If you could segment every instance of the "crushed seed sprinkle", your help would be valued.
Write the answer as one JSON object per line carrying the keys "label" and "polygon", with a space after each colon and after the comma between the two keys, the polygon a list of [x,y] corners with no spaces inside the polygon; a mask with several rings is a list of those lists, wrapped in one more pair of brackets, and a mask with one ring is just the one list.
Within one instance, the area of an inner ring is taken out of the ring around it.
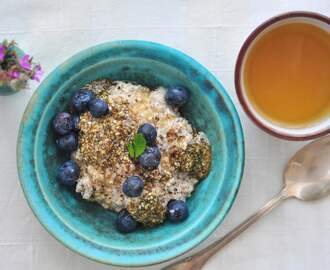
{"label": "crushed seed sprinkle", "polygon": [[110,167],[113,167],[120,161],[124,162],[129,160],[126,148],[131,138],[132,133],[136,130],[135,122],[131,116],[129,111],[127,102],[119,99],[114,100],[102,98],[108,103],[110,110],[110,114],[101,118],[93,118],[89,111],[81,115],[79,125],[80,131],[79,142],[79,146],[82,162],[86,164],[92,165],[103,170]]}
{"label": "crushed seed sprinkle", "polygon": [[127,209],[133,217],[138,221],[147,227],[152,227],[161,223],[164,221],[166,213],[166,208],[161,202],[159,198],[160,195],[155,192],[151,191],[142,196],[141,200],[139,202],[133,201],[129,204]]}
{"label": "crushed seed sprinkle", "polygon": [[207,176],[210,169],[211,163],[211,152],[210,145],[204,141],[201,142],[189,144],[184,151],[180,150],[176,152],[172,153],[172,159],[171,161],[173,165],[181,171],[189,173],[193,175],[198,179],[202,179]]}

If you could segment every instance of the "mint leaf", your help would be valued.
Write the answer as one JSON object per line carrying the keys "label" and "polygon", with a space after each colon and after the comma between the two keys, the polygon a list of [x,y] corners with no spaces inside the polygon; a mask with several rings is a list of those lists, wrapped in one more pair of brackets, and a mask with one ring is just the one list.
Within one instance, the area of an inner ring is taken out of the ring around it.
{"label": "mint leaf", "polygon": [[142,134],[140,133],[139,133],[135,135],[133,142],[133,146],[135,154],[134,157],[137,158],[145,151],[146,145],[146,140]]}
{"label": "mint leaf", "polygon": [[132,159],[133,158],[135,157],[135,153],[133,144],[131,142],[130,145],[129,143],[127,147],[128,149],[129,155]]}
{"label": "mint leaf", "polygon": [[139,133],[135,135],[132,143],[128,144],[127,147],[129,154],[130,158],[135,159],[136,159],[145,151],[146,147],[146,140],[142,134],[140,133]]}

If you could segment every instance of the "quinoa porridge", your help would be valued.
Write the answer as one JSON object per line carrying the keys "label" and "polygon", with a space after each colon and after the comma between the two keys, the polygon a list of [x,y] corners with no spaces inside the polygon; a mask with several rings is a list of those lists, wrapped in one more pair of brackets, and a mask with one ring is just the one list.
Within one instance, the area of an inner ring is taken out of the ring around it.
{"label": "quinoa porridge", "polygon": [[[94,117],[91,110],[80,113],[78,126],[79,136],[77,148],[71,155],[72,159],[80,168],[79,176],[76,182],[76,192],[80,193],[83,199],[97,202],[105,208],[118,212],[125,210],[133,219],[147,227],[152,227],[165,221],[168,203],[174,200],[185,201],[192,193],[196,184],[208,175],[211,162],[211,149],[206,135],[202,132],[195,130],[187,120],[181,116],[177,107],[169,105],[165,97],[167,89],[162,87],[152,90],[144,86],[122,81],[112,81],[104,79],[91,82],[84,87],[85,90],[91,91],[96,98],[102,99],[108,106],[110,112],[101,117]],[[154,143],[149,144],[146,150],[157,147],[159,162],[155,167],[149,168],[144,166],[139,160],[130,156],[128,146],[136,137],[140,129],[146,122],[157,130]],[[143,190],[137,195],[127,196],[123,190],[126,179],[132,176],[136,176],[143,181]]]}

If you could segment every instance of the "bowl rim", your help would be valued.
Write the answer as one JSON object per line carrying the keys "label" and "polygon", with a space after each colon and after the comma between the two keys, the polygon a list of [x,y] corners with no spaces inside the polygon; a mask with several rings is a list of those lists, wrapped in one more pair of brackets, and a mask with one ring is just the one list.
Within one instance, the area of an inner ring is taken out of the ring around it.
{"label": "bowl rim", "polygon": [[258,119],[258,116],[264,119],[265,118],[261,116],[250,108],[251,104],[244,94],[241,83],[242,83],[241,73],[243,66],[243,61],[248,50],[253,42],[259,35],[263,31],[272,25],[280,21],[293,18],[304,18],[317,20],[324,23],[330,25],[330,18],[324,15],[318,13],[306,11],[291,11],[274,16],[265,21],[256,27],[249,35],[244,42],[241,48],[237,57],[234,76],[236,92],[239,101],[245,112],[255,125],[263,130],[269,134],[282,139],[296,141],[300,141],[314,139],[330,133],[330,127],[323,128],[314,132],[306,132],[302,135],[296,135],[288,130],[282,131],[275,129],[265,124]]}
{"label": "bowl rim", "polygon": [[[234,202],[239,189],[244,169],[245,158],[244,141],[244,136],[240,120],[237,112],[229,96],[222,85],[213,74],[200,64],[189,56],[173,48],[154,42],[138,40],[119,40],[98,44],[83,50],[73,55],[52,71],[33,94],[25,110],[21,120],[17,140],[17,164],[19,180],[25,197],[32,211],[41,224],[51,235],[65,246],[78,253],[95,261],[111,265],[135,267],[147,266],[162,263],[173,259],[186,253],[207,238],[218,226],[223,220],[231,208]],[[25,123],[29,117],[38,98],[39,90],[51,80],[55,73],[59,72],[61,68],[72,65],[72,63],[84,58],[90,51],[94,52],[105,48],[109,49],[120,45],[141,46],[149,49],[165,51],[176,57],[185,61],[197,69],[202,71],[204,75],[210,80],[215,87],[216,94],[222,96],[229,111],[233,122],[237,139],[237,151],[238,159],[235,168],[235,175],[233,178],[230,192],[223,206],[222,215],[218,214],[212,223],[196,237],[191,238],[189,246],[182,250],[176,247],[175,252],[168,251],[166,257],[143,258],[143,261],[131,263],[125,262],[125,256],[118,256],[117,260],[113,260],[113,257],[109,258],[102,258],[96,254],[88,254],[73,244],[51,226],[45,218],[44,213],[41,213],[40,206],[35,204],[30,197],[29,192],[25,178],[23,174],[23,167],[27,166],[22,157],[23,153],[23,134]]]}

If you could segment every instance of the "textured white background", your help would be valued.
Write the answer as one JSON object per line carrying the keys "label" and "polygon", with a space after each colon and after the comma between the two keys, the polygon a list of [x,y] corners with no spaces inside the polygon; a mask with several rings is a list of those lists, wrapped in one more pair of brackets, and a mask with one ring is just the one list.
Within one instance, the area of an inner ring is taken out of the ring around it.
{"label": "textured white background", "polygon": [[[271,0],[239,0],[138,0],[71,1],[63,0],[0,0],[0,41],[4,38],[17,40],[21,48],[35,56],[35,59],[41,62],[47,74],[59,64],[73,54],[89,46],[102,42],[121,39],[142,39],[160,42],[181,50],[190,55],[211,70],[221,80],[231,96],[240,114],[244,129],[246,142],[246,167],[240,190],[236,201],[225,221],[210,239],[214,239],[224,234],[263,204],[280,189],[283,166],[287,160],[303,143],[281,141],[271,137],[257,129],[247,118],[238,104],[234,89],[233,74],[235,60],[239,49],[247,35],[259,24],[271,16],[283,12],[293,10],[308,10],[330,15],[330,0]],[[25,106],[37,85],[32,83],[31,89],[9,97],[0,97],[0,270],[68,270],[75,269],[84,270],[119,269],[94,262],[80,256],[62,246],[45,231],[34,217],[25,200],[19,185],[16,168],[16,138],[20,119]],[[330,198],[314,203],[304,203],[292,200],[287,202],[239,238],[208,263],[205,269],[210,270],[216,269],[235,270],[243,269],[264,270],[285,270],[330,269]]]}

